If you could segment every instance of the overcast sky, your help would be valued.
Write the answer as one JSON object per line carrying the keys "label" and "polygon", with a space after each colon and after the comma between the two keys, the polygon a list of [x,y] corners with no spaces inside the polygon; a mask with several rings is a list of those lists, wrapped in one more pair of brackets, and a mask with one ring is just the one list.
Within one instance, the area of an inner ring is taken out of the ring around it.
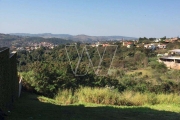
{"label": "overcast sky", "polygon": [[170,37],[175,37],[180,35],[180,0],[0,0],[0,33],[44,33],[65,34],[69,34],[74,35],[83,34],[97,36],[102,36],[117,35],[133,37],[161,37],[165,36]]}

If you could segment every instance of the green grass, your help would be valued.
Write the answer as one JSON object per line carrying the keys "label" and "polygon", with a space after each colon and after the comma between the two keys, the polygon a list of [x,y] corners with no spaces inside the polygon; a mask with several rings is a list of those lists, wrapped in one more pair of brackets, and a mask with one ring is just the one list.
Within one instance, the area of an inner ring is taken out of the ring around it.
{"label": "green grass", "polygon": [[157,105],[131,106],[111,106],[96,104],[88,103],[82,104],[62,105],[58,105],[58,101],[44,97],[33,94],[27,93],[23,93],[20,99],[16,102],[12,111],[8,115],[7,120],[32,120],[30,119],[37,120],[153,120],[160,120],[158,119],[167,120],[178,120],[180,117],[180,104],[161,104]]}

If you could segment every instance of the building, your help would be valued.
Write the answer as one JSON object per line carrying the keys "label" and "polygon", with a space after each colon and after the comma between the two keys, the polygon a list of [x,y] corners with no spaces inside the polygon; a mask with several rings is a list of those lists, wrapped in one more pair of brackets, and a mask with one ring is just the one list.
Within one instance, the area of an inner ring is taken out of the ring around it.
{"label": "building", "polygon": [[134,42],[132,42],[124,41],[123,44],[123,46],[127,46],[125,47],[130,48],[134,46]]}
{"label": "building", "polygon": [[159,38],[157,38],[153,41],[156,42],[160,42],[162,40]]}
{"label": "building", "polygon": [[170,43],[177,42],[179,38],[177,37],[173,37],[175,38],[170,38],[165,40],[166,43]]}
{"label": "building", "polygon": [[105,43],[107,44],[102,44],[103,47],[109,46],[109,44]]}
{"label": "building", "polygon": [[164,44],[158,44],[158,48],[162,49],[166,49],[166,45]]}
{"label": "building", "polygon": [[133,44],[133,42],[123,41],[123,46],[127,46],[128,45]]}
{"label": "building", "polygon": [[153,44],[146,44],[145,43],[144,48],[154,50],[156,49],[156,46]]}
{"label": "building", "polygon": [[109,46],[109,43],[106,43],[102,44],[99,42],[96,43],[91,45],[93,47],[97,47],[101,46],[105,47]]}
{"label": "building", "polygon": [[129,44],[128,43],[127,48],[131,48],[135,45],[133,44]]}
{"label": "building", "polygon": [[163,62],[168,68],[176,69],[180,69],[180,49],[176,49],[168,51],[168,54],[164,56],[160,57],[159,58],[159,62]]}

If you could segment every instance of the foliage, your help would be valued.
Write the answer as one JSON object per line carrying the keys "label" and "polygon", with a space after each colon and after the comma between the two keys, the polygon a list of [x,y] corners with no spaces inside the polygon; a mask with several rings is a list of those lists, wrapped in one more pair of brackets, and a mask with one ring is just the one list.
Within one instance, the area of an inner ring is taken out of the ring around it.
{"label": "foliage", "polygon": [[164,63],[160,63],[156,61],[152,61],[150,64],[151,68],[156,70],[157,72],[161,73],[165,73],[167,70],[167,68],[165,64]]}

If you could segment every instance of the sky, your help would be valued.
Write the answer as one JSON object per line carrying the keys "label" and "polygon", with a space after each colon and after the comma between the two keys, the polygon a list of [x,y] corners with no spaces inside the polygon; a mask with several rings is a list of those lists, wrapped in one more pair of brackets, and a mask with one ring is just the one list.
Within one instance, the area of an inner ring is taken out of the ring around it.
{"label": "sky", "polygon": [[65,34],[69,34],[74,35],[84,34],[94,36],[108,36],[113,35],[133,37],[172,37],[176,37],[180,35],[180,0],[0,0],[0,33],[31,33],[35,34],[42,33]]}

